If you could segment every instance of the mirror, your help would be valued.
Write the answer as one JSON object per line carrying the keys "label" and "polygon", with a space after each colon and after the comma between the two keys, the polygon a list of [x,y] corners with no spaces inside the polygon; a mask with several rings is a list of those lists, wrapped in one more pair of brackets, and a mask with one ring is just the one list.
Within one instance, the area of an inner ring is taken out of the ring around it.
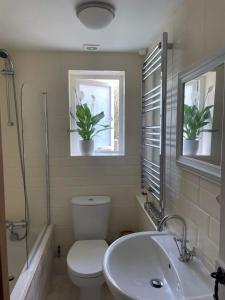
{"label": "mirror", "polygon": [[224,89],[225,85],[224,62],[224,55],[220,55],[215,57],[208,59],[193,67],[179,75],[179,78],[178,125],[177,143],[178,147],[177,160],[178,164],[214,181],[219,181],[221,173],[221,155],[223,115]]}

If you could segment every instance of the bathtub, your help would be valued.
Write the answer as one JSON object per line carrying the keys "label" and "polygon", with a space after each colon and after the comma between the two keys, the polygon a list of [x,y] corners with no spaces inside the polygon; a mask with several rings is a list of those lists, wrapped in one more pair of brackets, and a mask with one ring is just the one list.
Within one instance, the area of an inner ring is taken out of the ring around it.
{"label": "bathtub", "polygon": [[[47,228],[43,229],[38,236],[33,232],[29,232],[29,239],[35,241],[34,245],[29,255],[28,260],[26,260],[26,240],[18,241],[13,242],[8,239],[7,241],[8,249],[9,262],[8,267],[9,271],[9,275],[12,275],[16,278],[10,282],[10,288],[11,292],[10,299],[13,300],[29,300],[36,299],[41,300],[45,298],[44,294],[46,291],[46,286],[48,283],[49,275],[51,268],[51,264],[53,253],[52,241],[53,237],[53,226],[49,225]],[[43,275],[43,269],[45,270]]]}
{"label": "bathtub", "polygon": [[[25,268],[27,264],[26,243],[26,239],[24,238],[23,240],[19,241],[11,241],[9,237],[9,232],[7,230],[7,244],[8,264],[8,270],[9,276],[13,276],[14,278],[15,279],[9,282],[10,286],[10,291],[11,293],[18,279],[20,274]],[[38,234],[35,232],[29,232],[29,244],[34,244],[34,243],[37,238]],[[43,236],[43,231],[42,234]]]}

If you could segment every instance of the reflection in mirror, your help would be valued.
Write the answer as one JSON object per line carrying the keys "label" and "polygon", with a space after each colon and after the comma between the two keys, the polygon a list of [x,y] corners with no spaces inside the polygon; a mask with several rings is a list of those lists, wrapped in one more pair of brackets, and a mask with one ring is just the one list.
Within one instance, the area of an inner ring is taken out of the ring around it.
{"label": "reflection in mirror", "polygon": [[224,82],[224,63],[215,68],[183,84],[183,94],[184,98],[183,115],[183,132],[182,155],[188,157],[207,162],[208,163],[219,166],[221,162],[221,150],[222,128],[223,104]]}

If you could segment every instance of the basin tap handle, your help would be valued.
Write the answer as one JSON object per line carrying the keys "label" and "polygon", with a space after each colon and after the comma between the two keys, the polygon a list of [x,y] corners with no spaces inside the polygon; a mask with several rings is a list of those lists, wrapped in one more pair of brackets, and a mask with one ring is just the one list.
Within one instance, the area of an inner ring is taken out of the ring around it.
{"label": "basin tap handle", "polygon": [[174,240],[178,249],[179,253],[180,256],[181,254],[181,250],[178,244],[178,240],[179,241],[181,240],[176,237],[174,237]]}

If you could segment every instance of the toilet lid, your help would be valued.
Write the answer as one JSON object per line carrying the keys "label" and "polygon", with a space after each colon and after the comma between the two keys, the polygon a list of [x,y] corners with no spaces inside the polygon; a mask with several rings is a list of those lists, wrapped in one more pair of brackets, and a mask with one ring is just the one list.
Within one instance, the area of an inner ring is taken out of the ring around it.
{"label": "toilet lid", "polygon": [[108,247],[107,243],[103,240],[81,240],[74,243],[69,252],[67,258],[67,264],[70,269],[74,272],[76,276],[81,277],[96,277],[102,274],[103,266],[103,261],[104,255]]}

